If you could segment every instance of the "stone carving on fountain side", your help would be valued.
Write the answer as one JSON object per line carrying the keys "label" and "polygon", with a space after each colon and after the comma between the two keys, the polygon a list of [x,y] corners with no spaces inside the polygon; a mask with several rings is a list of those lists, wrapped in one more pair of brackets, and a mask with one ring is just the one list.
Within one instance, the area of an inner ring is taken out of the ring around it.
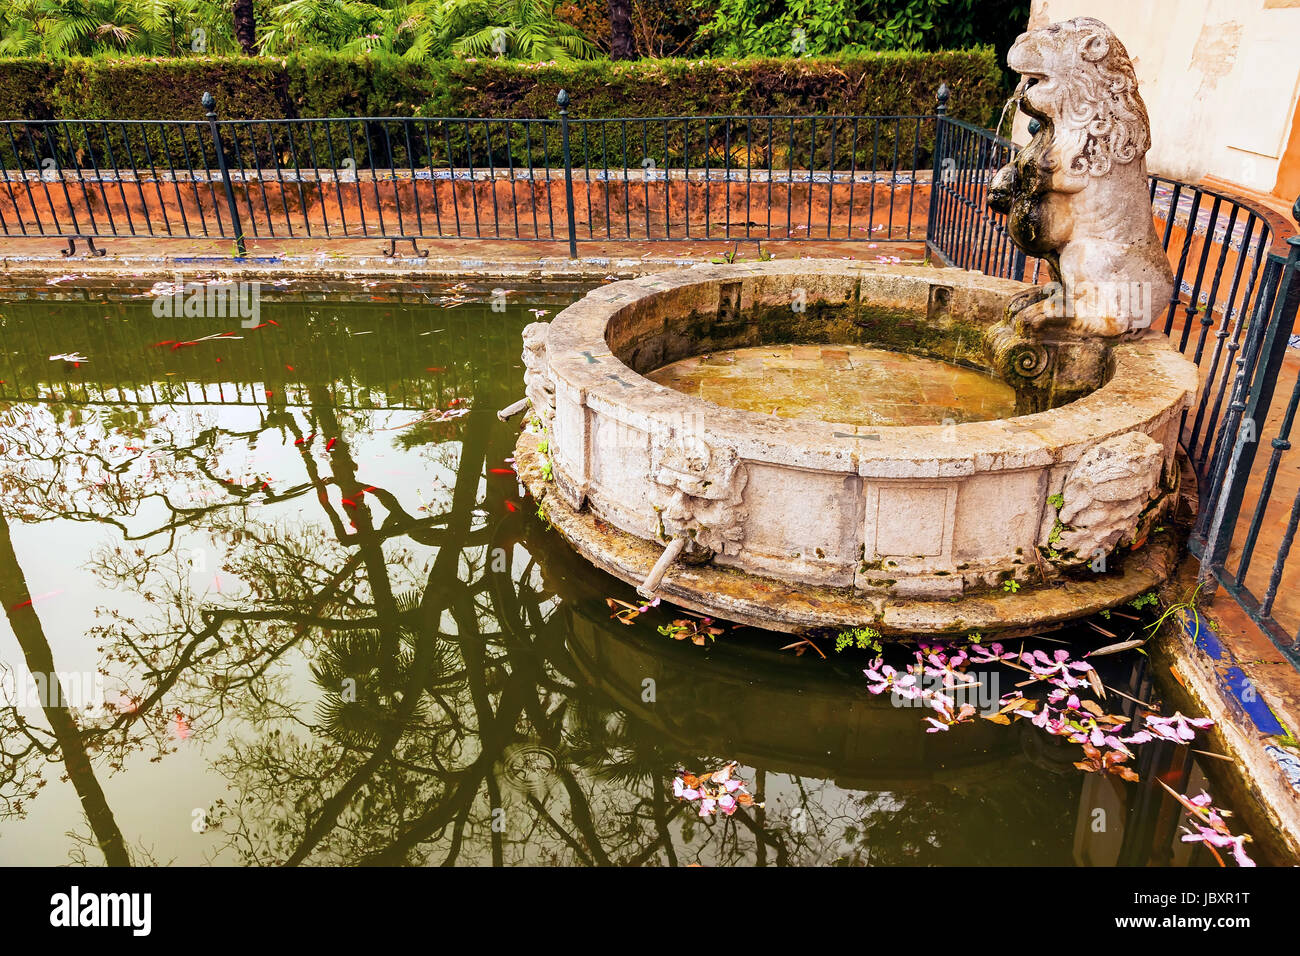
{"label": "stone carving on fountain side", "polygon": [[1148,507],[1162,495],[1161,481],[1165,456],[1164,447],[1143,432],[1131,432],[1101,441],[1084,453],[1068,474],[1061,495],[1063,502],[1055,518],[1049,513],[1042,540],[1042,547],[1073,554],[1076,560],[1090,560],[1099,552],[1108,552],[1120,545],[1131,545],[1145,536],[1154,514]]}
{"label": "stone carving on fountain side", "polygon": [[664,534],[670,537],[687,536],[690,542],[683,556],[684,561],[705,561],[717,554],[735,553],[742,543],[745,516],[742,498],[749,474],[733,449],[712,446],[695,436],[679,434],[653,440],[650,475],[653,485],[652,504],[659,515]]}
{"label": "stone carving on fountain side", "polygon": [[550,324],[545,322],[533,322],[523,329],[523,352],[525,393],[543,427],[549,430],[555,413],[555,386],[549,375],[547,361],[547,340]]}
{"label": "stone carving on fountain side", "polygon": [[1007,215],[1006,228],[1017,248],[1046,262],[1053,283],[1028,289],[1010,302],[1005,322],[990,335],[991,358],[1018,393],[1021,414],[1058,406],[1097,388],[1104,378],[1110,345],[1122,337],[1144,334],[1173,290],[1173,275],[1153,223],[1145,158],[1150,142],[1150,126],[1131,60],[1119,39],[1102,21],[1081,17],[1022,33],[1008,53],[1008,65],[1023,76],[1013,99],[1037,124],[1031,140],[994,177],[987,196],[989,208]]}

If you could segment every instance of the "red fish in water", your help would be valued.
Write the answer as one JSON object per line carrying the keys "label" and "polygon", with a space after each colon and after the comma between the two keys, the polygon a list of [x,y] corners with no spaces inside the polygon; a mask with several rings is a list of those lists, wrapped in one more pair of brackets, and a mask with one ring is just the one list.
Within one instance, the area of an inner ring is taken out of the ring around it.
{"label": "red fish in water", "polygon": [[32,597],[20,603],[14,605],[9,609],[14,610],[33,605],[37,601],[63,593],[61,589],[48,593]]}

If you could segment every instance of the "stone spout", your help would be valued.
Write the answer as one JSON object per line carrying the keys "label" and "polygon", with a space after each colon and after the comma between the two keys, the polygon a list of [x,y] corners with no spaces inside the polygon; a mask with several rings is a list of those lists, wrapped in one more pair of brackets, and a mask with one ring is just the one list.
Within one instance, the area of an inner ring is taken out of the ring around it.
{"label": "stone spout", "polygon": [[653,567],[643,583],[637,589],[639,594],[647,598],[652,598],[657,590],[667,570],[681,555],[687,544],[687,538],[683,536],[678,536],[671,541]]}

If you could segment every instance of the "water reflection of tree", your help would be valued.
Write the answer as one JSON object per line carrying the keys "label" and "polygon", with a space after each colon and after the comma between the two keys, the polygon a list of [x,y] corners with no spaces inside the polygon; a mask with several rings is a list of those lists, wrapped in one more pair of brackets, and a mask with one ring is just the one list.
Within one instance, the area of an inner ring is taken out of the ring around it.
{"label": "water reflection of tree", "polygon": [[[205,431],[189,447],[173,440],[161,468],[143,442],[149,412],[125,428],[119,415],[107,424],[80,408],[52,403],[9,406],[0,412],[0,599],[30,674],[50,684],[40,708],[45,723],[33,722],[30,710],[12,703],[0,708],[0,805],[7,815],[22,815],[26,804],[46,785],[45,766],[60,762],[79,797],[95,842],[111,865],[125,865],[130,861],[125,842],[106,800],[92,761],[117,771],[128,753],[141,748],[151,739],[165,750],[165,723],[151,705],[162,699],[166,681],[157,683],[140,705],[112,717],[87,713],[84,700],[68,704],[34,595],[30,593],[10,535],[10,522],[31,523],[57,519],[102,523],[116,529],[124,543],[159,539],[170,548],[178,529],[195,526],[225,508],[244,505],[248,489],[226,488],[220,501],[195,507],[176,504],[171,495],[205,479],[217,481],[207,449],[215,436]],[[118,559],[129,553],[138,561],[151,558],[138,546],[112,549]],[[281,497],[294,497],[309,486],[281,492]],[[158,561],[176,558],[170,551],[151,556]],[[165,423],[155,420],[153,434],[167,431]],[[174,606],[184,608],[184,601],[173,594]],[[150,675],[160,673],[150,661]]]}
{"label": "water reflection of tree", "polygon": [[[490,833],[491,858],[502,863],[519,838],[492,829],[492,810],[512,802],[503,775],[510,744],[532,736],[561,752],[571,683],[544,667],[530,643],[546,630],[545,595],[518,587],[509,567],[489,571],[489,542],[513,554],[517,541],[483,518],[479,488],[489,465],[504,457],[500,431],[490,452],[490,428],[464,428],[451,497],[437,513],[414,517],[385,489],[363,487],[345,430],[323,392],[304,418],[275,409],[250,433],[206,429],[192,437],[158,418],[106,431],[93,416],[47,404],[10,407],[3,418],[5,515],[22,523],[64,518],[110,525],[124,543],[102,550],[94,564],[102,579],[141,594],[153,605],[150,615],[116,613],[96,633],[123,684],[128,707],[96,722],[68,709],[47,709],[44,728],[13,707],[3,711],[3,792],[18,813],[40,784],[33,763],[61,760],[82,797],[92,829],[109,862],[126,863],[126,850],[90,764],[117,770],[133,751],[152,747],[159,758],[176,746],[168,733],[176,716],[204,736],[231,718],[274,729],[232,745],[219,767],[237,785],[225,828],[245,859],[258,862],[357,861],[422,857],[421,845],[446,828],[448,861],[462,854],[467,831]],[[334,444],[324,463],[301,451],[310,482],[266,495],[273,501],[315,491],[330,532],[265,524],[250,517],[247,490],[219,475],[214,451],[220,438],[250,439],[270,429],[286,429],[296,441],[315,431]],[[567,807],[558,812],[533,793],[510,807],[516,816],[526,808],[542,831],[586,861],[609,862],[577,774],[564,764],[556,769]],[[225,569],[245,584],[238,605],[197,591],[175,535],[206,533],[224,543]],[[32,668],[57,670],[36,609],[27,604],[12,622]],[[311,659],[320,697],[315,718],[286,670],[291,651]],[[19,606],[28,596],[6,530],[0,562],[7,606]],[[437,549],[423,580],[416,582],[409,545]],[[140,437],[166,435],[166,456],[146,456]],[[339,687],[348,678],[356,681],[355,701]],[[536,683],[529,689],[513,672],[527,672]],[[207,504],[191,504],[206,483]],[[330,488],[355,506],[335,503]]]}
{"label": "water reflection of tree", "polygon": [[[143,450],[142,435],[166,435],[167,450],[144,475],[140,453],[118,448],[90,425],[32,412],[0,422],[0,443],[32,449],[24,464],[1,477],[12,520],[40,521],[69,516],[112,526],[124,544],[101,549],[93,566],[104,581],[152,601],[148,613],[112,612],[95,632],[132,706],[95,722],[70,713],[76,731],[59,736],[1,714],[0,791],[30,794],[33,761],[57,760],[89,782],[143,750],[161,760],[178,745],[171,730],[178,715],[198,738],[227,738],[214,767],[229,783],[229,794],[211,807],[213,854],[258,864],[650,863],[930,862],[942,857],[928,813],[959,796],[928,793],[890,802],[848,794],[823,781],[792,779],[808,827],[784,805],[742,810],[729,819],[703,822],[666,790],[682,754],[671,741],[618,708],[580,676],[566,647],[575,609],[554,599],[532,556],[540,526],[500,507],[514,480],[490,474],[510,452],[512,434],[490,420],[490,410],[511,398],[481,374],[468,401],[477,411],[448,428],[394,431],[394,438],[454,470],[443,493],[419,511],[386,488],[366,486],[354,450],[369,423],[339,412],[323,388],[304,410],[271,408],[256,428],[239,432],[208,426],[194,435],[156,409],[117,443]],[[266,492],[227,481],[217,453],[224,443],[270,440],[274,432],[299,453],[306,480]],[[217,595],[198,587],[180,543],[209,537],[221,546],[221,570],[242,588]],[[271,520],[249,502],[297,498],[319,512],[319,522]],[[111,862],[121,862],[125,844],[82,798],[97,841]],[[858,852],[865,844],[898,846],[897,857]]]}
{"label": "water reflection of tree", "polygon": [[[0,788],[19,793],[30,786],[29,797],[44,784],[29,759],[39,755],[50,760],[57,754],[61,759],[106,862],[112,866],[129,864],[125,842],[91,765],[87,743],[73,711],[49,692],[41,708],[49,730],[32,725],[16,705],[5,706],[3,761],[0,765]],[[0,597],[30,673],[44,675],[53,682],[58,669],[13,548],[7,520],[0,513]],[[21,812],[21,802],[8,804],[14,812]],[[18,741],[16,748],[8,741]]]}

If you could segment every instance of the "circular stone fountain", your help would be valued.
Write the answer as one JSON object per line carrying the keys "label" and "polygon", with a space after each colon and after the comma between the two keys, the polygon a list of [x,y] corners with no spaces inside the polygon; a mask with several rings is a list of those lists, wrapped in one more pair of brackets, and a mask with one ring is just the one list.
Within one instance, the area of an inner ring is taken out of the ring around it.
{"label": "circular stone fountain", "polygon": [[1020,388],[1042,358],[1032,346],[1007,350],[1001,341],[1005,309],[1025,285],[956,270],[804,260],[707,267],[610,284],[525,332],[526,383],[533,412],[517,446],[518,471],[548,519],[585,558],[613,575],[700,613],[785,631],[870,625],[886,633],[953,633],[1038,628],[1126,601],[1163,579],[1171,566],[1175,543],[1160,523],[1178,488],[1177,436],[1183,411],[1195,396],[1194,367],[1157,334],[1118,343],[1106,350],[1104,385],[1064,405],[1017,417],[950,424],[883,426],[803,420],[721,406],[657,384],[643,374],[692,356],[775,343],[872,345],[1001,374]]}
{"label": "circular stone fountain", "polygon": [[[1035,121],[1033,137],[987,185],[987,200],[1018,247],[1046,263],[1051,283],[1036,287],[955,270],[807,260],[698,268],[608,285],[524,334],[529,425],[517,444],[518,470],[546,517],[590,561],[641,590],[702,613],[787,632],[868,625],[888,634],[1029,631],[1115,605],[1164,580],[1172,566],[1177,543],[1161,521],[1178,494],[1178,430],[1198,385],[1196,368],[1150,327],[1155,303],[1171,302],[1174,278],[1153,225],[1145,160],[1151,133],[1131,60],[1107,25],[1085,16],[1028,32],[1016,39],[1007,63],[1024,76],[1014,100]],[[852,423],[764,414],[751,393],[750,410],[724,406],[656,384],[646,374],[686,359],[738,348],[814,346],[883,348],[993,373],[1014,390],[1016,415],[981,421],[892,425],[865,412]]]}

